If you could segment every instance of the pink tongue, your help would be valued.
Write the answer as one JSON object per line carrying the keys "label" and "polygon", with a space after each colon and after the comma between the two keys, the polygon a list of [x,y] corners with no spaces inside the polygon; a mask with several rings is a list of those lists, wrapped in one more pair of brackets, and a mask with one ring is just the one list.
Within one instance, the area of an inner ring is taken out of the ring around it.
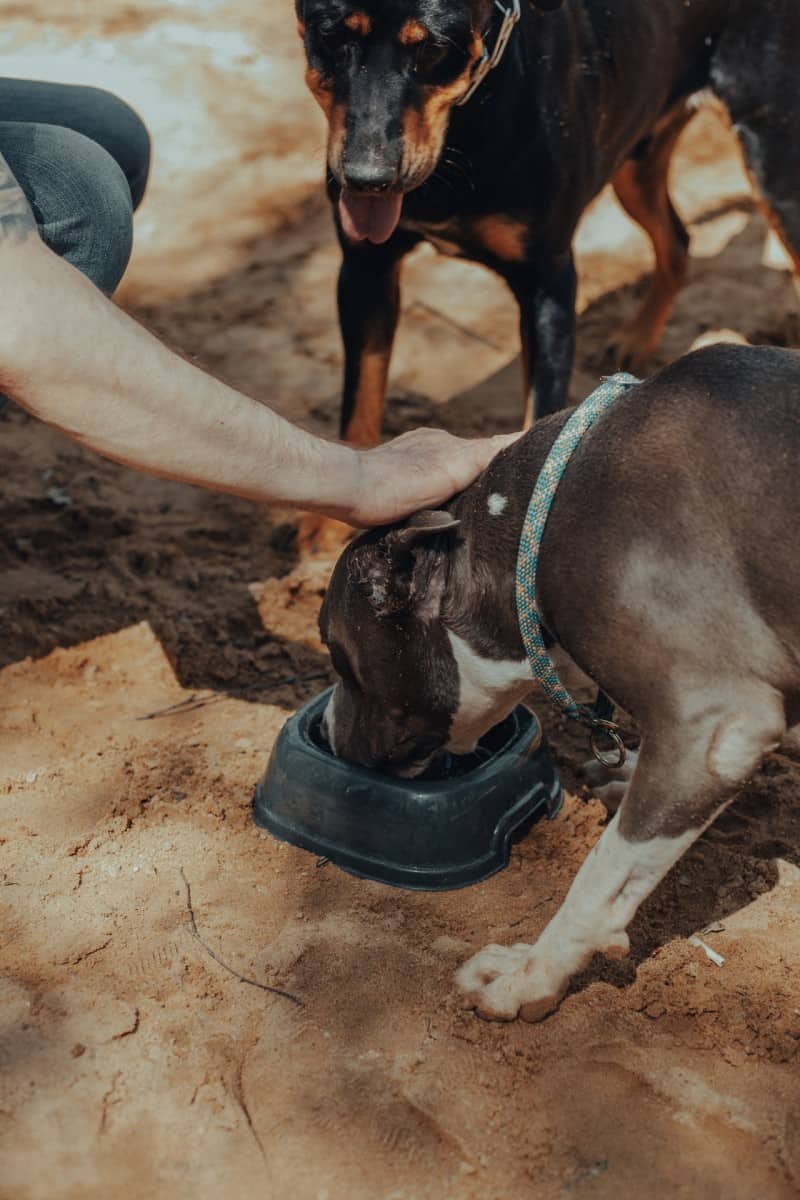
{"label": "pink tongue", "polygon": [[378,195],[362,195],[346,189],[341,192],[339,203],[339,210],[342,227],[346,237],[351,241],[359,241],[368,240],[373,243],[380,244],[388,240],[396,228],[400,218],[402,203],[402,194],[390,193]]}

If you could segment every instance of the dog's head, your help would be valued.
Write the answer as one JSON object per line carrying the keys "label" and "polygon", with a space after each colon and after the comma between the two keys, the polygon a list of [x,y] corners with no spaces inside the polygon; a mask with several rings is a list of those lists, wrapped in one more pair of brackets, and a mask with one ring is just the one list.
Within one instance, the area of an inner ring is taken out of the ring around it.
{"label": "dog's head", "polygon": [[[451,109],[466,94],[498,11],[492,0],[296,0],[297,14],[307,56],[307,82],[329,122],[328,166],[342,193],[340,213],[345,234],[352,240],[386,241],[396,227],[401,213],[403,194],[421,185],[434,171],[444,145]],[[562,0],[531,0],[535,7],[558,8]]]}
{"label": "dog's head", "polygon": [[457,523],[447,512],[422,512],[400,528],[363,534],[346,548],[333,571],[320,616],[320,629],[339,679],[325,716],[325,734],[335,754],[386,773],[409,776],[418,775],[447,742],[458,699],[457,669],[439,613],[448,569],[448,557]]}
{"label": "dog's head", "polygon": [[335,755],[389,774],[412,778],[422,773],[439,751],[470,752],[480,736],[505,716],[531,685],[527,670],[481,658],[447,628],[446,613],[450,593],[462,587],[455,563],[458,521],[445,510],[418,513],[400,527],[364,534],[348,546],[334,568],[320,616],[320,629],[339,679],[324,717],[324,732]]}

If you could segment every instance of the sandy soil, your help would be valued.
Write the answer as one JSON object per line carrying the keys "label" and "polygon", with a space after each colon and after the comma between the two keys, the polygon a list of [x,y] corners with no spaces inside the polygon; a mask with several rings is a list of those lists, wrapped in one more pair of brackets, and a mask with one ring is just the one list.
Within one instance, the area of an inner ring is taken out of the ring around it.
{"label": "sandy soil", "polygon": [[[4,468],[0,528],[0,929],[0,1196],[5,1200],[262,1197],[316,1200],[520,1200],[530,1197],[788,1197],[800,1190],[800,807],[800,760],[777,754],[645,907],[634,927],[631,962],[592,964],[555,1015],[539,1026],[485,1024],[457,1009],[450,978],[457,963],[488,940],[531,939],[552,913],[601,827],[602,809],[574,784],[583,741],[548,713],[547,726],[570,789],[562,816],[528,835],[505,872],[479,887],[442,896],[405,893],[358,881],[260,833],[249,820],[250,793],[286,714],[324,685],[330,670],[314,631],[326,566],[293,561],[279,515],[112,467],[13,410],[0,418]],[[59,18],[43,0],[3,5],[0,72],[111,85],[141,108],[157,139],[153,185],[137,225],[137,251],[120,301],[206,367],[319,430],[333,430],[340,358],[332,297],[336,252],[319,186],[323,130],[305,91],[289,2],[74,0]],[[421,252],[410,266],[387,428],[434,420],[459,431],[513,427],[520,413],[514,309],[499,283],[477,269]],[[722,326],[755,341],[798,342],[792,281],[766,241],[728,134],[704,114],[681,146],[675,192],[694,233],[692,272],[662,346],[662,362]],[[632,308],[650,257],[645,243],[607,196],[601,198],[580,231],[581,313],[576,399],[596,382],[611,331]],[[698,929],[725,961],[719,968],[686,939]]]}

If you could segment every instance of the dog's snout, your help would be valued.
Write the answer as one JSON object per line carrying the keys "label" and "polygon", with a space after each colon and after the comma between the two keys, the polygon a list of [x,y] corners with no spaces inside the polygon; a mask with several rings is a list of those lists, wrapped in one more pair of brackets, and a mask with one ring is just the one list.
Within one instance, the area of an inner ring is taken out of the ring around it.
{"label": "dog's snout", "polygon": [[396,176],[395,170],[385,164],[367,161],[344,163],[343,175],[345,186],[352,191],[367,194],[378,194],[388,191],[395,182]]}

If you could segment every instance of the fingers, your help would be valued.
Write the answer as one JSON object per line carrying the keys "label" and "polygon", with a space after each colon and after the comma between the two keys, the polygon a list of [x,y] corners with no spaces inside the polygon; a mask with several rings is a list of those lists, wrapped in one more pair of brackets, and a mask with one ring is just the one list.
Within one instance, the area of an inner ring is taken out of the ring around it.
{"label": "fingers", "polygon": [[521,430],[511,433],[494,435],[489,440],[495,448],[494,454],[515,444],[520,438],[524,436],[525,431]]}
{"label": "fingers", "polygon": [[344,517],[352,524],[362,526],[376,525],[403,518],[418,510],[435,506],[449,499],[472,484],[498,453],[512,445],[522,434],[516,433],[477,439],[463,439],[442,430],[415,429],[373,449],[361,452],[369,485],[362,490],[357,503]]}
{"label": "fingers", "polygon": [[489,438],[465,439],[449,436],[448,443],[437,450],[441,455],[441,466],[457,484],[453,491],[462,490],[474,481],[500,452],[510,447],[523,435],[520,431],[510,434],[495,435]]}

